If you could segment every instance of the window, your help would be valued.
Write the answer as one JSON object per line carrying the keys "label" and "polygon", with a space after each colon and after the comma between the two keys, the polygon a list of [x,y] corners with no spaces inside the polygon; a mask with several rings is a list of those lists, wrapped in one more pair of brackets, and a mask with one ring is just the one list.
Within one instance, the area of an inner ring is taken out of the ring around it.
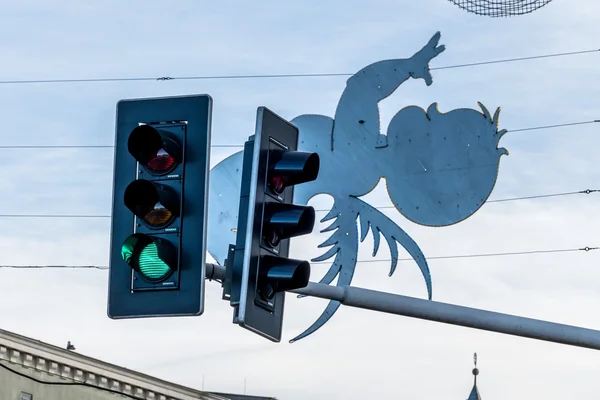
{"label": "window", "polygon": [[21,392],[21,395],[20,400],[33,400],[33,395],[25,392]]}

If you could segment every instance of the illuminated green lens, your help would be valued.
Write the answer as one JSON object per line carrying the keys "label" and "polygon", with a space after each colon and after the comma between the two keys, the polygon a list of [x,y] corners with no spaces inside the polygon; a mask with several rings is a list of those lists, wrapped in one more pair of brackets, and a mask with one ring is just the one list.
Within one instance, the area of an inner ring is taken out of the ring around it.
{"label": "illuminated green lens", "polygon": [[151,280],[159,280],[165,278],[171,271],[170,267],[165,262],[161,260],[158,254],[158,249],[155,243],[151,243],[143,248],[140,254],[138,263],[141,274]]}
{"label": "illuminated green lens", "polygon": [[156,283],[168,278],[172,271],[177,269],[177,259],[176,250],[171,243],[167,240],[142,234],[133,234],[126,238],[121,249],[121,254],[122,258],[129,266],[135,270],[147,281]]}

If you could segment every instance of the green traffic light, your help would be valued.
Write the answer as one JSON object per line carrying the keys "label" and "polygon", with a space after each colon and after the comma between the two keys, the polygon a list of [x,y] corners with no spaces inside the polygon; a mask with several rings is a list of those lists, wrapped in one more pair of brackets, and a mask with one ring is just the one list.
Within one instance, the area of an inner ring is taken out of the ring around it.
{"label": "green traffic light", "polygon": [[177,258],[174,246],[168,241],[157,237],[153,237],[143,234],[132,234],[122,244],[121,254],[123,259],[128,265],[139,273],[144,280],[157,283],[162,281],[169,277],[173,270],[177,269]]}
{"label": "green traffic light", "polygon": [[143,248],[140,253],[138,262],[140,273],[145,277],[152,281],[165,279],[171,272],[171,268],[159,257],[157,245],[155,243],[151,243]]}

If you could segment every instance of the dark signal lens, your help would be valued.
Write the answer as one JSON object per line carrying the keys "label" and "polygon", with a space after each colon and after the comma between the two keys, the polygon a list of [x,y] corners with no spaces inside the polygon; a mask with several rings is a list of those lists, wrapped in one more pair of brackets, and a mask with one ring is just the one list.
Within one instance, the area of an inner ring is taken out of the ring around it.
{"label": "dark signal lens", "polygon": [[152,209],[147,212],[143,218],[149,225],[154,226],[162,226],[166,224],[172,220],[173,214],[164,206],[159,202],[154,205]]}
{"label": "dark signal lens", "polygon": [[269,182],[269,186],[272,191],[276,194],[279,195],[283,193],[285,189],[286,185],[286,181],[285,177],[275,176],[274,176],[270,178]]}
{"label": "dark signal lens", "polygon": [[263,238],[265,242],[273,247],[277,246],[281,240],[311,233],[313,229],[315,220],[315,211],[313,207],[275,202],[270,202],[265,205],[265,209],[264,213],[266,222],[263,226]]}
{"label": "dark signal lens", "polygon": [[301,183],[310,182],[317,178],[320,167],[320,159],[317,153],[309,153],[294,151],[272,151],[272,158],[269,162],[268,182],[272,191],[277,194],[282,194],[286,187],[293,186]]}
{"label": "dark signal lens", "polygon": [[266,244],[272,248],[274,248],[278,246],[280,242],[280,238],[277,232],[270,230],[272,231],[268,231],[263,237],[263,241],[264,240]]}
{"label": "dark signal lens", "polygon": [[129,184],[125,191],[124,198],[124,202],[127,207],[150,228],[157,229],[163,228],[170,224],[175,218],[179,216],[179,204],[180,200],[178,195],[172,187],[155,182],[139,179]]}
{"label": "dark signal lens", "polygon": [[154,175],[163,175],[172,171],[181,161],[181,151],[177,136],[170,132],[163,129],[158,129],[149,125],[141,125],[134,129],[131,133],[128,140],[128,150],[139,163],[150,173]]}

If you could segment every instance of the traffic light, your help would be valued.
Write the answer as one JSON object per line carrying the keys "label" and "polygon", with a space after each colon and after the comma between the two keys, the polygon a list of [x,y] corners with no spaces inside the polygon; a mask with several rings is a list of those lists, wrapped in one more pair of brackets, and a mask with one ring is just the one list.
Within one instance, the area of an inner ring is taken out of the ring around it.
{"label": "traffic light", "polygon": [[126,100],[118,101],[117,107],[109,279],[108,316],[113,319],[147,317],[201,315],[204,305],[205,259],[212,100],[208,95],[170,97]]}
{"label": "traffic light", "polygon": [[264,107],[259,107],[257,114],[256,132],[245,144],[236,245],[233,260],[231,291],[230,301],[235,310],[234,322],[277,343],[281,340],[285,295],[285,291],[305,287],[308,283],[310,275],[310,265],[307,261],[288,258],[290,238],[312,233],[315,220],[315,210],[311,207],[292,204],[294,186],[317,179],[320,163],[318,154],[297,151],[299,131],[296,127]]}

